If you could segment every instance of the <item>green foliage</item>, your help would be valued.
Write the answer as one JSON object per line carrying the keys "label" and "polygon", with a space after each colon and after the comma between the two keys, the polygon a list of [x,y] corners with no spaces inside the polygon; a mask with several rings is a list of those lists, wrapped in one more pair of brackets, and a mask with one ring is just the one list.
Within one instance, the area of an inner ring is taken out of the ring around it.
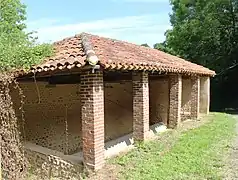
{"label": "green foliage", "polygon": [[26,26],[24,22],[26,20],[26,16],[25,5],[21,4],[20,0],[0,0],[0,71],[10,71],[16,69],[20,69],[27,70],[31,66],[35,64],[39,63],[47,56],[52,55],[53,49],[51,45],[47,44],[36,44],[35,39],[30,36],[31,34],[26,33]]}
{"label": "green foliage", "polygon": [[238,7],[237,0],[171,0],[171,3],[173,12],[170,17],[170,19],[173,29],[166,33],[166,41],[169,47],[173,49],[178,54],[185,58],[213,69],[217,72],[221,72],[225,68],[231,66],[235,63],[237,63],[236,56],[237,58],[238,40],[238,19],[237,15],[238,11]]}
{"label": "green foliage", "polygon": [[[210,122],[198,128],[190,130],[186,132],[180,133],[177,142],[175,137],[171,136],[168,138],[161,135],[161,141],[155,141],[147,142],[144,146],[140,144],[137,148],[126,155],[117,159],[116,163],[121,165],[121,179],[133,179],[142,180],[147,179],[160,180],[175,179],[179,180],[184,179],[221,179],[220,168],[224,165],[223,158],[231,139],[235,134],[235,119],[229,115],[215,113],[211,118]],[[172,143],[172,147],[167,147]]]}
{"label": "green foliage", "polygon": [[[165,40],[163,43],[158,43],[154,44],[153,48],[170,54],[176,55],[176,53],[172,50],[174,49],[169,48]],[[151,47],[146,43],[142,44],[140,45],[146,47]]]}
{"label": "green foliage", "polygon": [[154,44],[154,49],[156,49],[170,54],[175,55],[177,54],[173,51],[173,49],[169,47],[168,46],[166,42],[165,40],[163,43],[158,43]]}
{"label": "green foliage", "polygon": [[[238,72],[238,53],[238,0],[170,0],[172,8],[172,12],[170,16],[170,21],[173,29],[166,31],[166,41],[157,45],[157,48],[163,51],[180,56],[195,63],[200,64],[216,71],[218,75],[212,80],[211,84],[212,90],[211,94],[212,102],[211,100],[212,109],[219,110],[238,102],[238,98],[234,98],[234,92],[238,90],[238,86],[232,86],[233,76],[237,78]],[[232,85],[227,88],[226,84]],[[234,71],[231,73],[227,71]]]}
{"label": "green foliage", "polygon": [[27,70],[33,65],[39,63],[47,56],[51,55],[53,51],[52,46],[45,44],[36,44],[35,39],[30,36],[31,34],[26,34],[26,26],[24,22],[26,18],[25,6],[18,0],[0,0],[0,73],[0,90],[0,110],[1,116],[0,120],[1,154],[1,163],[0,170],[4,179],[23,179],[27,169],[27,162],[24,155],[21,143],[21,138],[19,131],[23,127],[18,127],[19,125],[23,125],[24,117],[22,115],[22,122],[17,119],[10,94],[10,87],[14,86],[19,92],[20,104],[19,111],[23,106],[23,93],[11,72],[16,69]]}
{"label": "green foliage", "polygon": [[146,47],[151,47],[146,43],[142,44],[140,45]]}

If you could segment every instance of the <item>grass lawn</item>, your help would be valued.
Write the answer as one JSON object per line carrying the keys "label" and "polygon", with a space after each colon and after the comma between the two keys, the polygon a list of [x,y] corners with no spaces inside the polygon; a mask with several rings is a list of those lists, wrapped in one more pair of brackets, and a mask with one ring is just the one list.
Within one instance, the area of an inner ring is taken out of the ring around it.
{"label": "grass lawn", "polygon": [[178,180],[187,179],[191,180],[200,179],[198,180],[204,179],[217,180],[221,179],[221,169],[224,165],[224,160],[223,162],[224,155],[228,148],[231,138],[236,134],[234,133],[235,127],[235,121],[233,117],[229,115],[220,113],[212,113],[209,117],[210,121],[200,127],[183,132],[179,132],[176,136],[171,135],[171,132],[161,135],[162,139],[153,141],[150,141],[143,144],[137,144],[137,148],[125,155],[112,160],[114,164],[120,165],[119,179],[148,180]]}

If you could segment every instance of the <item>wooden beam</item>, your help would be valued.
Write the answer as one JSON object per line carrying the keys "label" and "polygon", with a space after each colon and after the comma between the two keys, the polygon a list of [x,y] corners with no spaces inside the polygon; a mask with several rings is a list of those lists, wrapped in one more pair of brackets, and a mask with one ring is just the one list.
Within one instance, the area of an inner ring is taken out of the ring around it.
{"label": "wooden beam", "polygon": [[125,80],[128,81],[132,81],[132,77],[131,73],[114,72],[113,72],[108,72],[104,74],[104,81],[108,82],[117,81],[121,81]]}
{"label": "wooden beam", "polygon": [[[80,75],[78,74],[72,74],[68,75],[62,75],[47,77],[35,77],[37,82],[48,82],[50,84],[80,84]],[[19,82],[34,82],[34,77],[30,77],[26,78],[18,79]]]}

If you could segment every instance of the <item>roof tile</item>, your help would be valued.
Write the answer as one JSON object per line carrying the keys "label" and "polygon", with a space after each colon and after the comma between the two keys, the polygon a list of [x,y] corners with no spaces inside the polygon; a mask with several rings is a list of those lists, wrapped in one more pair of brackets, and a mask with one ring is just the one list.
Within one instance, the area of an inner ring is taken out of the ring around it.
{"label": "roof tile", "polygon": [[96,55],[99,59],[100,64],[106,69],[115,69],[119,70],[123,69],[130,70],[141,70],[146,69],[144,70],[178,73],[195,74],[199,74],[213,76],[215,75],[215,72],[208,69],[204,67],[190,62],[176,56],[171,55],[158,50],[126,42],[84,33],[80,34],[73,37],[66,38],[61,41],[54,43],[54,47],[55,55],[47,59],[41,64],[32,67],[32,71],[36,72],[67,68],[70,69],[73,67],[80,67],[85,65],[86,63],[87,56],[85,52],[85,43],[82,42],[83,39],[82,36],[86,36],[89,44],[94,50]]}

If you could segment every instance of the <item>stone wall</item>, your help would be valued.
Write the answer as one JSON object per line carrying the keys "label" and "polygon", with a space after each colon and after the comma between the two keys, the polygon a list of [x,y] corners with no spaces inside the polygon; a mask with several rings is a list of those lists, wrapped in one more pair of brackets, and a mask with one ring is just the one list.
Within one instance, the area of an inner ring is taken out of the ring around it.
{"label": "stone wall", "polygon": [[[37,85],[33,82],[21,82],[20,84],[25,96],[24,112],[25,110],[25,126],[24,130],[26,135],[26,140],[44,147],[70,154],[80,151],[82,148],[81,132],[82,134],[81,108],[80,97],[80,84],[67,84],[47,85],[49,83],[37,81]],[[115,82],[104,82],[105,116],[105,142],[114,139],[132,132],[133,128],[133,114],[132,81],[120,81]],[[162,122],[166,125],[168,121],[169,99],[169,82],[168,77],[163,77],[149,81],[150,97],[150,124]],[[16,110],[19,106],[19,94],[13,90],[12,95]],[[17,110],[17,115],[21,117],[21,112]]]}
{"label": "stone wall", "polygon": [[[26,82],[20,84],[25,96],[25,102],[24,106],[25,116],[25,128],[26,140],[48,148],[56,150],[67,153],[73,153],[81,148],[81,126],[80,95],[79,97],[80,86],[76,84],[72,85],[64,85],[50,86],[46,83],[42,82],[37,82],[37,88],[34,83]],[[13,92],[13,100],[16,105],[20,102],[15,100],[18,99],[18,94]],[[16,114],[20,115],[20,111]],[[39,95],[37,91],[38,86]]]}
{"label": "stone wall", "polygon": [[65,160],[58,156],[54,155],[47,154],[39,152],[29,149],[25,148],[25,155],[30,165],[29,178],[30,179],[36,179],[34,178],[41,179],[71,179],[69,180],[76,179],[74,180],[80,179],[80,175],[83,171],[83,164],[75,163]]}
{"label": "stone wall", "polygon": [[168,77],[163,77],[153,80],[150,81],[150,123],[151,125],[159,122],[163,122],[166,126],[167,125],[168,119],[169,100],[169,84]]}
{"label": "stone wall", "polygon": [[[81,138],[81,133],[82,125],[81,121],[80,88],[80,84],[69,84],[50,86],[44,82],[37,82],[37,86],[39,90],[39,97],[38,95],[36,85],[31,82],[23,82],[19,84],[23,90],[25,97],[26,95],[24,108],[25,114],[25,133],[27,138],[26,140],[51,149],[71,154],[80,151],[82,147]],[[104,95],[105,99],[105,141],[108,141],[129,133],[132,132],[133,121],[132,116],[132,82],[112,82],[110,83],[105,83]],[[19,98],[18,94],[15,90],[11,92],[15,106],[17,110],[19,106]],[[18,116],[21,116],[21,112],[17,111]]]}

